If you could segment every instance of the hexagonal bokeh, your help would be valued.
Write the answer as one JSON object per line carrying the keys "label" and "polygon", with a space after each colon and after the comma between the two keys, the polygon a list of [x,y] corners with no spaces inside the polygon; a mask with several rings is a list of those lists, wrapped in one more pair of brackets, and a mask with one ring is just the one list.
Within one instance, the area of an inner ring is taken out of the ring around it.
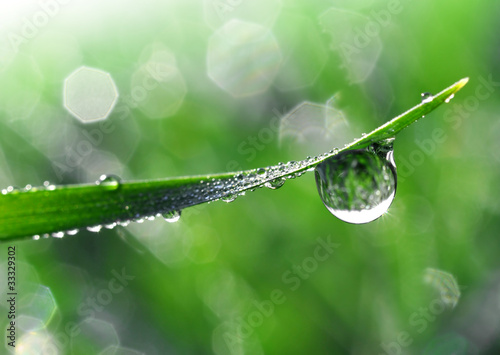
{"label": "hexagonal bokeh", "polygon": [[257,24],[235,20],[231,20],[213,34],[209,40],[207,58],[207,68],[209,77],[220,87],[231,95],[238,97],[254,95],[265,91],[272,83],[279,69],[282,59],[281,51],[274,36],[268,28]]}
{"label": "hexagonal bokeh", "polygon": [[18,354],[50,354],[57,355],[62,353],[58,347],[55,339],[50,333],[45,330],[40,331],[32,331],[24,333],[21,335],[16,344],[15,353]]}
{"label": "hexagonal bokeh", "polygon": [[[284,61],[277,76],[274,84],[279,90],[286,91],[294,90],[313,85],[325,66],[328,58],[328,51],[325,45],[322,41],[317,25],[312,20],[305,16],[297,14],[283,14],[276,24],[273,30],[280,44],[284,57]],[[309,55],[304,55],[305,51]]]}
{"label": "hexagonal bokeh", "polygon": [[316,104],[311,102],[303,102],[297,106],[281,118],[279,130],[279,139],[281,148],[294,152],[296,150],[304,154],[315,155],[343,145],[350,142],[352,137],[351,131],[342,111],[335,108],[331,102],[329,105]]}
{"label": "hexagonal bokeh", "polygon": [[153,50],[146,62],[133,74],[131,81],[131,105],[137,107],[147,116],[151,118],[164,118],[174,115],[179,109],[187,92],[187,87],[184,78],[177,66],[174,54],[164,47],[157,46],[153,46]]}
{"label": "hexagonal bokeh", "polygon": [[205,20],[208,25],[214,29],[233,19],[238,19],[261,24],[267,27],[271,27],[281,11],[282,6],[282,1],[278,0],[254,0],[250,1],[240,0],[203,0],[203,8]]}
{"label": "hexagonal bokeh", "polygon": [[110,347],[118,347],[120,342],[116,331],[114,327],[111,323],[91,317],[83,320],[77,326],[80,331],[78,334],[71,337],[71,348],[72,354],[98,354],[106,349]]}
{"label": "hexagonal bokeh", "polygon": [[459,286],[453,274],[439,269],[431,268],[427,268],[424,272],[424,282],[432,287],[440,296],[442,303],[452,308],[458,304],[461,294]]}
{"label": "hexagonal bokeh", "polygon": [[64,106],[71,114],[83,123],[90,123],[107,118],[113,109],[118,99],[118,92],[115,84],[109,73],[96,69],[83,66],[72,73],[65,79],[64,86]]}
{"label": "hexagonal bokeh", "polygon": [[21,314],[27,316],[40,320],[45,327],[50,321],[54,315],[57,309],[57,305],[50,289],[43,285],[39,285],[36,291],[28,296],[24,298],[20,305],[19,310]]}
{"label": "hexagonal bokeh", "polygon": [[40,319],[28,315],[22,314],[16,316],[16,322],[17,328],[23,332],[28,332],[40,330],[44,328],[45,328],[45,322]]}
{"label": "hexagonal bokeh", "polygon": [[360,83],[365,81],[372,72],[380,55],[383,46],[379,36],[382,26],[378,22],[372,21],[367,17],[355,12],[345,10],[332,7],[324,12],[319,17],[319,22],[324,32],[330,34],[331,38],[331,43],[330,48],[338,53],[342,62],[342,66],[347,72],[348,78],[351,83]]}
{"label": "hexagonal bokeh", "polygon": [[[20,302],[22,301],[28,303],[32,296],[38,292],[40,284],[40,282],[37,270],[30,264],[20,259],[16,261],[16,269],[20,272],[17,272],[16,277],[16,290],[20,296],[18,298]],[[0,273],[0,292],[7,293],[7,273]],[[0,268],[2,267],[7,271],[7,261],[0,264]]]}

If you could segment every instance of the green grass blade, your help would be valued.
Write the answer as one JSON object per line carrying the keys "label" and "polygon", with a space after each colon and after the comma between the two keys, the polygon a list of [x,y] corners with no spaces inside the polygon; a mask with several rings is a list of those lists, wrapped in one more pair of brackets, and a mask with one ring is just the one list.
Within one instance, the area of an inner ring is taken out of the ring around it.
{"label": "green grass blade", "polygon": [[0,197],[0,240],[10,240],[37,235],[41,236],[94,226],[112,226],[116,223],[126,224],[130,221],[142,218],[181,210],[187,207],[219,199],[232,199],[248,190],[271,184],[278,185],[288,178],[296,177],[313,168],[322,161],[345,150],[362,148],[379,141],[393,137],[399,132],[446,101],[467,83],[469,79],[465,78],[452,85],[425,102],[419,104],[397,117],[341,149],[336,149],[317,157],[295,162],[245,171],[220,174],[161,179],[157,180],[99,183],[91,184],[42,187],[33,188],[28,191],[4,189]]}

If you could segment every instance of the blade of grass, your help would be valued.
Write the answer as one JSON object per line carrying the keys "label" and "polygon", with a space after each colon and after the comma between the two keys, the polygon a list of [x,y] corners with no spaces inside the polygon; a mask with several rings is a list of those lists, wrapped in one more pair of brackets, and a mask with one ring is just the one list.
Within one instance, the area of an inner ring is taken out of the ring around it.
{"label": "blade of grass", "polygon": [[117,223],[125,225],[130,221],[150,216],[163,215],[178,212],[187,207],[210,201],[221,199],[229,201],[249,190],[264,186],[273,187],[279,186],[288,178],[296,177],[313,168],[319,163],[345,150],[364,148],[374,143],[393,137],[404,128],[430,112],[449,99],[468,82],[468,78],[461,80],[374,130],[341,149],[336,149],[317,157],[295,162],[245,171],[211,175],[190,176],[155,180],[122,182],[113,179],[93,184],[54,186],[32,188],[28,191],[5,189],[0,196],[0,240],[11,240],[26,237],[60,235],[56,233],[91,227],[96,230],[101,226],[112,227]]}

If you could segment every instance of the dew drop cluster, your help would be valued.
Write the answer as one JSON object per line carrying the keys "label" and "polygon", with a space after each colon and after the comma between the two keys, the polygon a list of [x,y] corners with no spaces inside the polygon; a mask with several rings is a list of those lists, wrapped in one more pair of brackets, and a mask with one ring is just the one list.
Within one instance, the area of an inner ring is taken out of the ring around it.
{"label": "dew drop cluster", "polygon": [[[170,223],[178,221],[184,208],[206,202],[220,200],[228,203],[245,194],[247,190],[252,191],[257,188],[266,187],[270,189],[277,189],[283,186],[287,180],[296,178],[308,171],[315,170],[319,191],[324,203],[331,212],[342,220],[353,223],[364,223],[374,219],[387,210],[394,197],[396,180],[394,167],[390,160],[392,147],[377,145],[361,151],[351,151],[340,153],[336,149],[315,157],[308,157],[304,160],[281,163],[273,166],[223,175],[219,178],[193,178],[193,182],[177,187],[168,187],[149,193],[137,193],[131,199],[129,195],[117,209],[116,214],[109,217],[105,223],[81,228],[34,236],[33,239],[53,237],[60,238],[66,235],[75,235],[82,229],[97,233],[105,229],[112,229],[118,226],[126,226],[131,222],[141,223],[159,217]],[[96,181],[96,185],[101,186],[107,191],[118,192],[123,185],[119,177],[112,175],[103,175]],[[12,187],[2,190],[2,194],[43,190],[55,190],[56,186],[46,182],[42,187],[27,186],[22,190]],[[339,176],[332,173],[342,171]],[[373,217],[381,209],[385,210]],[[310,165],[317,165],[316,169]]]}

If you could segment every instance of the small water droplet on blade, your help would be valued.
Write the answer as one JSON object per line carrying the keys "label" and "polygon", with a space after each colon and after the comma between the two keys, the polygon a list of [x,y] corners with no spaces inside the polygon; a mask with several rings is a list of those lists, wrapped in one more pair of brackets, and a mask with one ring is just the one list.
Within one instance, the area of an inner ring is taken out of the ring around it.
{"label": "small water droplet on blade", "polygon": [[18,188],[14,186],[8,186],[6,190],[6,193],[10,193],[19,192],[19,188]]}
{"label": "small water droplet on blade", "polygon": [[163,217],[167,222],[172,223],[176,222],[180,219],[181,213],[180,211],[173,210],[175,211],[170,211],[163,214]]}
{"label": "small water droplet on blade", "polygon": [[227,203],[233,202],[237,197],[237,195],[235,194],[230,194],[225,196],[224,196],[220,198],[223,201]]}
{"label": "small water droplet on blade", "polygon": [[98,232],[102,229],[102,226],[100,225],[96,225],[94,226],[90,226],[86,228],[88,231],[97,233]]}
{"label": "small water droplet on blade", "polygon": [[421,99],[422,103],[427,103],[432,101],[434,97],[433,96],[432,94],[428,92],[423,92],[425,93],[421,93]]}
{"label": "small water droplet on blade", "polygon": [[454,94],[452,94],[445,99],[445,103],[449,103],[454,97]]}
{"label": "small water droplet on blade", "polygon": [[277,189],[283,186],[286,180],[285,178],[281,177],[265,183],[264,186],[271,189]]}
{"label": "small water droplet on blade", "polygon": [[397,181],[396,169],[393,163],[392,142],[384,144],[375,144],[366,149],[343,152],[324,161],[317,166],[315,173],[318,191],[323,202],[329,211],[338,218],[346,222],[355,224],[368,223],[382,216],[389,208],[395,196]]}
{"label": "small water droplet on blade", "polygon": [[115,189],[119,187],[120,185],[121,180],[118,176],[110,174],[108,175],[101,175],[99,179],[99,180],[96,181],[96,185],[104,186],[109,188],[111,189]]}

